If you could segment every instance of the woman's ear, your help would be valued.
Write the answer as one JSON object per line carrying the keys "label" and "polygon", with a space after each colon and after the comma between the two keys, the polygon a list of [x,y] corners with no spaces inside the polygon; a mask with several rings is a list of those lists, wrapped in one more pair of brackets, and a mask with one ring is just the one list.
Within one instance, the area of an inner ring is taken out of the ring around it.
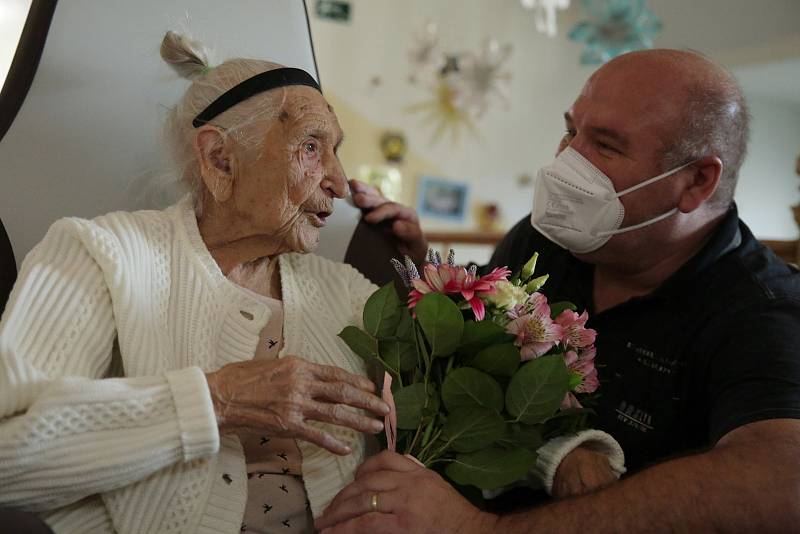
{"label": "woman's ear", "polygon": [[694,211],[712,197],[718,186],[723,169],[723,165],[719,157],[715,156],[705,156],[688,167],[685,171],[691,174],[678,205],[679,210],[684,213],[689,213]]}
{"label": "woman's ear", "polygon": [[211,125],[204,125],[197,130],[194,141],[194,149],[198,162],[202,180],[208,192],[216,202],[223,203],[231,197],[233,191],[234,171],[234,158],[229,144],[221,129]]}

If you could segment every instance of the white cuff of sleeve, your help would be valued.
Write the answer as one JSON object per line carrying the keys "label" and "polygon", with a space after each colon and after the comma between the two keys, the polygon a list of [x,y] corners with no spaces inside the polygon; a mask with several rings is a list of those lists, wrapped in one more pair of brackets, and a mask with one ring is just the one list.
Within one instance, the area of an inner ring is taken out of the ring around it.
{"label": "white cuff of sleeve", "polygon": [[166,376],[171,389],[176,409],[183,452],[183,459],[188,462],[194,459],[213,455],[219,451],[220,439],[212,401],[205,375],[199,367],[190,367],[184,369],[166,372]]}
{"label": "white cuff of sleeve", "polygon": [[533,476],[541,480],[548,493],[552,495],[552,488],[556,472],[562,460],[578,446],[583,445],[596,451],[605,453],[608,457],[610,467],[618,477],[626,472],[624,453],[618,442],[610,435],[602,431],[591,429],[571,435],[557,437],[549,441],[537,450],[537,456],[536,465],[532,471]]}

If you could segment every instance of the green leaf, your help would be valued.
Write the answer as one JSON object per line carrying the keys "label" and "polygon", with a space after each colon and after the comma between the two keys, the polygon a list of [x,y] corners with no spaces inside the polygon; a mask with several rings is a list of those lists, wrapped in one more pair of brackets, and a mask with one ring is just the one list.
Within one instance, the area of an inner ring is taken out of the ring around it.
{"label": "green leaf", "polygon": [[378,338],[383,338],[395,335],[396,330],[401,318],[401,314],[404,312],[393,282],[390,282],[373,293],[368,299],[364,307],[363,314],[364,329],[371,335]]}
{"label": "green leaf", "polygon": [[542,425],[525,425],[518,423],[513,423],[506,426],[506,430],[503,436],[497,440],[497,444],[505,447],[512,448],[522,447],[531,450],[536,450],[544,444],[544,439],[542,435]]}
{"label": "green leaf", "polygon": [[401,316],[396,331],[396,338],[409,342],[413,344],[415,341],[414,325],[411,313],[411,311],[406,308],[401,310]]}
{"label": "green leaf", "polygon": [[505,343],[503,344],[490,346],[482,350],[473,358],[467,364],[468,366],[479,369],[493,375],[505,376],[509,377],[513,376],[519,366],[521,360],[520,351],[513,343]]}
{"label": "green leaf", "polygon": [[415,383],[400,389],[393,394],[397,413],[397,425],[399,429],[416,429],[421,421],[424,407],[428,398],[424,383]]}
{"label": "green leaf", "polygon": [[344,340],[350,349],[364,360],[369,362],[378,357],[378,342],[373,337],[354,326],[347,326],[340,332],[339,337]]}
{"label": "green leaf", "polygon": [[388,369],[397,373],[410,370],[416,367],[418,361],[416,349],[415,345],[407,342],[393,339],[381,339],[378,343],[379,353],[381,360]]}
{"label": "green leaf", "polygon": [[503,407],[503,391],[497,381],[487,374],[479,370],[467,367],[463,367],[452,371],[447,375],[442,386],[442,399],[448,411],[452,412],[461,407],[482,407],[491,409],[499,412]]}
{"label": "green leaf", "polygon": [[469,321],[465,321],[464,326],[463,333],[458,350],[461,353],[471,355],[475,354],[481,350],[492,345],[505,342],[511,335],[506,333],[503,327],[489,320],[479,321],[481,322]]}
{"label": "green leaf", "polygon": [[523,365],[512,378],[507,389],[505,399],[506,409],[517,421],[528,424],[536,424],[544,421],[554,413],[560,406],[567,392],[569,383],[569,372],[561,355],[550,355],[535,359]]}
{"label": "green leaf", "polygon": [[454,302],[444,295],[437,293],[431,293],[424,296],[419,302],[415,308],[418,321],[431,347],[431,356],[450,356],[458,346],[463,330],[464,325],[463,316]]}
{"label": "green leaf", "polygon": [[576,311],[577,307],[570,302],[564,301],[550,304],[551,318],[554,319],[561,313],[565,310],[570,309],[568,310]]}
{"label": "green leaf", "polygon": [[458,484],[475,486],[481,489],[491,490],[507,485],[525,476],[534,467],[536,460],[536,453],[524,448],[517,448],[508,450],[497,447],[491,447],[479,451],[457,455],[455,460],[445,469],[446,475]]}
{"label": "green leaf", "polygon": [[482,408],[463,407],[449,413],[446,422],[442,428],[442,439],[449,443],[449,447],[455,452],[473,452],[487,447],[503,436],[505,428],[505,420],[495,411]]}

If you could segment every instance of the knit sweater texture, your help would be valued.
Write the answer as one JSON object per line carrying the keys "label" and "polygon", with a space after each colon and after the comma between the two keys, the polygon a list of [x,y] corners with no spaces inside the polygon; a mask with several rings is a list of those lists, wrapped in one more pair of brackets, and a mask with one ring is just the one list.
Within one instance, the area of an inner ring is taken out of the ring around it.
{"label": "knit sweater texture", "polygon": [[[269,319],[269,308],[227,281],[202,241],[189,198],[163,211],[116,212],[90,220],[70,218],[57,221],[24,261],[0,325],[0,505],[37,511],[56,532],[197,533],[238,532],[246,500],[246,473],[243,453],[238,438],[219,435],[204,372],[253,358],[260,331]],[[376,287],[349,266],[309,254],[284,254],[279,257],[285,316],[282,356],[295,355],[319,364],[335,365],[354,373],[365,374],[364,364],[336,335],[348,324],[360,325],[363,304]],[[350,429],[313,422],[350,446],[354,452],[343,458],[300,440],[305,485],[315,518],[350,479],[364,457],[364,437]]]}

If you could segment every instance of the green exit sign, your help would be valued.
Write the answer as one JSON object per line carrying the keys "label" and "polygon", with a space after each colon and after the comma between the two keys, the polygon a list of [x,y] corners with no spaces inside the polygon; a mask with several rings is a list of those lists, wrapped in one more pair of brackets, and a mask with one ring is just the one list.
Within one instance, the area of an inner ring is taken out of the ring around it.
{"label": "green exit sign", "polygon": [[340,0],[317,0],[316,7],[317,14],[320,18],[347,22],[350,18],[350,6],[349,2]]}

